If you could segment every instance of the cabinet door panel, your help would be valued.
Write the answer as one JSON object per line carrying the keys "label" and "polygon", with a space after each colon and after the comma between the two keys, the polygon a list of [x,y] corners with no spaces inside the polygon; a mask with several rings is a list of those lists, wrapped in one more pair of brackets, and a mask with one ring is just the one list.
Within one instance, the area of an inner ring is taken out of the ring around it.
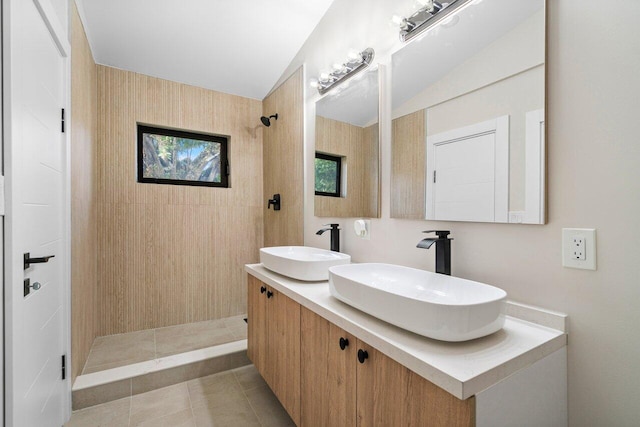
{"label": "cabinet door panel", "polygon": [[409,389],[410,393],[406,400],[410,403],[409,412],[409,417],[407,425],[415,426],[436,427],[470,427],[475,426],[475,397],[462,401],[413,372],[409,371],[410,375],[409,382]]}
{"label": "cabinet door panel", "polygon": [[367,352],[368,358],[361,364],[357,359],[357,355],[353,357],[357,365],[357,426],[409,426],[409,407],[407,399],[410,380],[409,370],[358,339],[356,352],[361,349]]}
{"label": "cabinet door panel", "polygon": [[272,297],[267,299],[267,316],[269,321],[267,325],[268,337],[268,354],[267,358],[269,365],[268,370],[272,373],[264,378],[293,420],[298,426],[300,422],[300,305],[284,295],[270,288],[273,293]]}
{"label": "cabinet door panel", "polygon": [[363,364],[358,363],[357,378],[358,426],[397,426],[444,427],[471,427],[475,425],[475,397],[462,401],[364,343],[358,340],[358,347],[368,351],[368,357]]}
{"label": "cabinet door panel", "polygon": [[[316,314],[302,307],[301,320],[301,426],[355,426],[356,383],[355,350],[355,338]],[[340,338],[348,340],[348,345],[342,350],[340,346]]]}
{"label": "cabinet door panel", "polygon": [[260,287],[267,286],[251,275],[248,275],[248,311],[247,315],[248,327],[248,332],[247,336],[248,342],[248,348],[247,353],[249,358],[264,378],[267,373],[265,371],[266,366],[267,348],[267,338],[266,301],[266,294],[260,292]]}

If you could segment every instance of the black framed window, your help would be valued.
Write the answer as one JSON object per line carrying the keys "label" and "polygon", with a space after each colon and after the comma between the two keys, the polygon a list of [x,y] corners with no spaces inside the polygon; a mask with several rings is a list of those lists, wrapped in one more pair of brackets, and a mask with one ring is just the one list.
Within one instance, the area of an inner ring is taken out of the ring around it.
{"label": "black framed window", "polygon": [[315,195],[337,197],[341,197],[341,175],[342,161],[341,157],[322,153],[316,152],[315,159]]}
{"label": "black framed window", "polygon": [[228,137],[176,130],[143,125],[138,124],[137,140],[138,154],[137,158],[138,174],[138,182],[147,183],[217,187],[228,187],[229,164],[227,155],[228,151]]}

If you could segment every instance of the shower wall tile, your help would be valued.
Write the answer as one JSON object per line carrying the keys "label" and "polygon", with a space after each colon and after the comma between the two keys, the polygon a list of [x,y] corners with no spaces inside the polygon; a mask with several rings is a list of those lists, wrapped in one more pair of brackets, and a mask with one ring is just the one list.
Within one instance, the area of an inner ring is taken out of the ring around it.
{"label": "shower wall tile", "polygon": [[[98,335],[107,335],[235,316],[246,312],[244,264],[258,262],[258,249],[263,246],[263,187],[262,182],[263,128],[258,118],[262,115],[262,102],[186,85],[100,65],[98,69],[98,263]],[[136,125],[140,123],[229,136],[230,188],[195,187],[136,183]]]}
{"label": "shower wall tile", "polygon": [[264,200],[277,193],[281,195],[282,208],[279,212],[267,208],[266,201],[262,206],[264,217],[264,246],[304,245],[304,220],[303,155],[304,126],[303,73],[302,66],[263,101],[263,114],[267,116],[278,113],[278,119],[271,127],[263,129],[264,139],[263,149],[264,169]]}
{"label": "shower wall tile", "polygon": [[98,334],[97,297],[97,254],[98,250],[97,221],[98,210],[97,201],[97,69],[75,2],[70,2],[72,35],[71,43],[73,54],[71,60],[71,127],[70,131],[71,217],[71,281],[72,285],[71,306],[71,376],[72,382],[79,375],[88,356],[93,340]]}

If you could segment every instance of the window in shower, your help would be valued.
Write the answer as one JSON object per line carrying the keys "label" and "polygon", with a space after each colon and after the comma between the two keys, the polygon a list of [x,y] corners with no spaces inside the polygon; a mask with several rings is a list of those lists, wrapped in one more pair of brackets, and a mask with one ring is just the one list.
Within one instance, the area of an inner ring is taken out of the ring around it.
{"label": "window in shower", "polygon": [[227,155],[227,149],[229,137],[162,128],[138,124],[137,152],[138,182],[145,183],[220,187],[228,187],[229,165]]}

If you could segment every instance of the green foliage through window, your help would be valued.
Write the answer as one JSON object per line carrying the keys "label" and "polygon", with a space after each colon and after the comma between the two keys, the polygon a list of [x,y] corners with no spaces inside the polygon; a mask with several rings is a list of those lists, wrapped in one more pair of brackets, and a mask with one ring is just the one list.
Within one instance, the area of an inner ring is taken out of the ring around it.
{"label": "green foliage through window", "polygon": [[225,137],[172,130],[138,125],[138,181],[142,182],[227,187],[227,138]]}
{"label": "green foliage through window", "polygon": [[315,194],[325,196],[340,197],[341,179],[341,158],[337,156],[334,156],[321,153],[316,153],[315,162]]}

